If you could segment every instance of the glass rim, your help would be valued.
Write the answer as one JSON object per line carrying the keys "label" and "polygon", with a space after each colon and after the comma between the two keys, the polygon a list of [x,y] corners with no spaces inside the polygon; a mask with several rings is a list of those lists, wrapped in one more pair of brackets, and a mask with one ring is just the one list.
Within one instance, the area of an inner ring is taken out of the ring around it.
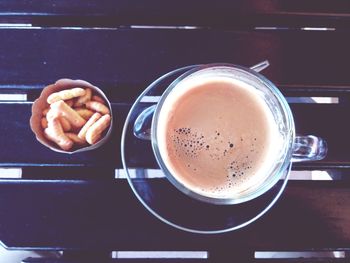
{"label": "glass rim", "polygon": [[[249,201],[263,194],[273,187],[282,176],[283,172],[288,166],[291,161],[295,136],[295,131],[293,115],[287,102],[283,95],[275,85],[265,77],[252,69],[233,64],[225,63],[213,63],[209,64],[200,65],[189,70],[178,77],[170,84],[163,93],[157,105],[153,116],[151,130],[151,144],[158,164],[163,171],[166,177],[178,190],[191,197],[207,203],[219,205],[227,205],[238,204]],[[270,90],[280,104],[282,112],[286,118],[286,124],[292,132],[286,140],[284,147],[288,149],[284,155],[283,162],[275,173],[268,182],[259,186],[256,191],[241,197],[226,197],[222,198],[206,196],[193,191],[182,184],[175,177],[169,170],[163,159],[157,143],[158,120],[163,105],[169,95],[178,84],[178,83],[195,73],[198,73],[202,71],[221,68],[221,69],[226,69],[235,70],[244,75],[254,78]]]}

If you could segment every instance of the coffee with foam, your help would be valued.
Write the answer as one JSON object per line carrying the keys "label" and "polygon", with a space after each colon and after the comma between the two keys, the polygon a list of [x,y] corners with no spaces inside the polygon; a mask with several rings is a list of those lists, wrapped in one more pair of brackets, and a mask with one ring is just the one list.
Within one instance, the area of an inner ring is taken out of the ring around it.
{"label": "coffee with foam", "polygon": [[212,76],[208,77],[199,77],[187,80],[171,91],[165,100],[159,115],[157,134],[158,147],[164,163],[174,178],[187,189],[204,196],[216,198],[230,198],[260,185],[269,175],[271,170],[275,164],[275,156],[279,150],[279,133],[273,114],[258,90],[252,86],[240,80],[222,76]]}

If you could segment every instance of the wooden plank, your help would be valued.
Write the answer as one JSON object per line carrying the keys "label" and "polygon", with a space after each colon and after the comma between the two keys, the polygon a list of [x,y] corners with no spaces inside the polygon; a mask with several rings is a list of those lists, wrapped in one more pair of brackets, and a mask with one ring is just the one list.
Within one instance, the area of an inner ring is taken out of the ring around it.
{"label": "wooden plank", "polygon": [[348,262],[348,259],[346,258],[296,258],[292,259],[258,259],[252,262],[259,263],[270,263],[268,262],[275,263],[343,263]]}
{"label": "wooden plank", "polygon": [[[210,262],[205,260],[199,259],[106,259],[108,260],[102,259],[83,259],[79,260],[67,259],[48,259],[32,258],[28,258],[23,261],[23,263],[93,263],[97,262],[102,263],[118,263],[116,262],[125,263],[163,263],[161,262],[170,263],[201,263]],[[332,263],[334,262],[329,262]]]}
{"label": "wooden plank", "polygon": [[[319,258],[315,257],[311,258],[305,258],[301,257],[299,258],[283,258],[253,259],[241,259],[245,261],[243,262],[260,263],[309,263],[343,263],[348,262],[348,258]],[[217,263],[222,262],[234,262],[235,258],[235,257],[230,258],[232,259],[214,260],[209,260],[209,262]]]}
{"label": "wooden plank", "polygon": [[202,263],[209,262],[204,260],[198,259],[87,259],[89,258],[83,259],[76,259],[78,260],[70,259],[49,259],[41,258],[43,259],[37,258],[28,258],[23,261],[23,263],[93,263],[97,262],[102,263],[118,263],[116,262],[125,263],[160,263],[164,262],[169,263]]}
{"label": "wooden plank", "polygon": [[173,69],[193,64],[224,62],[250,66],[268,58],[271,66],[263,73],[278,86],[284,87],[289,85],[295,89],[310,90],[320,88],[330,89],[349,88],[350,81],[347,66],[350,59],[348,49],[350,41],[346,32],[252,32],[213,30],[138,30],[127,29],[111,30],[3,29],[0,32],[0,57],[0,86],[6,89],[15,88],[24,90],[30,88],[37,94],[38,89],[63,77],[78,78],[87,80],[104,88],[108,96],[113,97],[115,101],[133,101],[147,85],[160,76]]}
{"label": "wooden plank", "polygon": [[[114,169],[122,167],[120,148],[121,135],[127,113],[131,105],[113,103],[114,125],[113,133],[110,140],[98,150],[70,155],[63,154],[54,152],[39,143],[30,129],[29,122],[31,111],[31,104],[0,104],[0,145],[0,149],[8,149],[0,152],[1,166],[21,167],[40,166],[55,166],[95,167],[103,167],[108,170],[105,175],[108,179]],[[339,167],[350,167],[350,161],[348,153],[350,142],[347,137],[350,132],[350,125],[343,121],[348,118],[349,106],[333,104],[291,104],[296,123],[297,133],[305,135],[314,134],[327,140],[329,151],[326,159],[322,161],[301,163],[295,164],[295,168],[312,169],[323,169]],[[136,140],[132,132],[131,125],[126,139],[129,146],[126,153],[128,162],[132,167],[158,168],[149,141]],[[60,178],[59,173],[66,171],[62,178],[71,175],[76,178],[94,178],[94,170],[90,171],[89,176],[82,170],[74,176],[73,171],[77,172],[77,168],[67,173],[67,169],[55,170],[50,177],[51,170],[33,170],[28,178],[38,177],[56,178]],[[134,117],[131,122],[135,121]]]}
{"label": "wooden plank", "polygon": [[[116,262],[125,263],[160,263],[164,262],[169,263],[204,263],[209,261],[199,259],[152,259],[105,259],[101,258],[91,259],[87,258],[83,259],[67,259],[61,258],[63,259],[35,258],[28,258],[23,261],[23,263],[93,263],[97,262],[102,263],[118,263]],[[84,251],[82,251],[82,256],[84,256]]]}
{"label": "wooden plank", "polygon": [[[349,184],[342,182],[304,182],[290,181],[282,197],[271,210],[256,222],[242,229],[224,234],[210,235],[193,234],[175,229],[158,220],[145,209],[133,195],[125,180],[118,180],[114,182],[88,182],[78,183],[74,182],[2,181],[0,185],[0,214],[2,223],[0,227],[0,240],[10,248],[39,248],[105,250],[202,250],[219,249],[229,251],[244,249],[275,251],[328,249],[347,247],[350,241],[350,214],[347,208],[350,198]],[[167,187],[163,179],[155,179],[154,186],[166,191]],[[182,207],[176,207],[180,211]]]}
{"label": "wooden plank", "polygon": [[[116,262],[125,263],[160,263],[164,262],[169,263],[202,263],[209,262],[216,263],[225,262],[235,262],[232,260],[238,260],[238,258],[233,258],[229,261],[228,259],[225,261],[221,260],[221,261],[210,260],[192,259],[113,259],[105,260],[103,261],[99,260],[98,263],[118,263]],[[251,259],[245,258],[240,260],[244,260],[244,262],[251,263],[270,263],[268,262],[277,263],[344,263],[348,262],[348,259],[342,258],[317,258],[307,259],[303,258],[289,259],[267,259],[261,260],[263,259]],[[50,259],[30,258],[23,261],[23,263],[93,263],[97,261],[85,259],[87,260],[76,260],[54,259]]]}
{"label": "wooden plank", "polygon": [[158,0],[150,0],[146,1],[135,0],[131,1],[123,0],[114,1],[108,0],[99,1],[95,0],[82,1],[76,0],[72,1],[42,0],[29,3],[24,0],[11,1],[6,0],[0,2],[0,20],[4,22],[28,22],[38,25],[70,25],[97,26],[138,25],[178,25],[201,26],[241,27],[268,26],[293,27],[314,26],[348,27],[350,22],[350,7],[347,2],[342,0],[330,1],[325,0],[321,1],[313,0],[305,1],[279,0],[269,0],[262,3],[258,0],[251,0],[247,1],[239,0],[233,1],[221,0],[214,3],[208,0],[193,0],[189,1],[181,0],[174,2],[166,2]]}

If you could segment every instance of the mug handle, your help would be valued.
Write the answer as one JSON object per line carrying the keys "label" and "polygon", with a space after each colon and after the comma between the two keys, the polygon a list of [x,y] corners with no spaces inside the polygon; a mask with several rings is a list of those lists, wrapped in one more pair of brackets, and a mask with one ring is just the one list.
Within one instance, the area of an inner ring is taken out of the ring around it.
{"label": "mug handle", "polygon": [[[136,118],[133,129],[133,133],[138,139],[147,140],[151,140],[151,127],[153,115],[156,108],[156,104],[149,107],[142,111],[138,117]],[[269,66],[270,65],[268,61],[269,60],[265,60],[249,68],[257,72],[259,72],[263,70]]]}
{"label": "mug handle", "polygon": [[295,162],[310,161],[321,160],[325,158],[328,149],[326,141],[322,138],[311,135],[307,135],[309,136],[296,136],[294,142],[293,147],[292,160],[290,161]]}
{"label": "mug handle", "polygon": [[133,129],[133,133],[138,139],[147,140],[151,140],[151,126],[154,112],[156,108],[157,104],[155,104],[143,110],[137,118],[136,118]]}

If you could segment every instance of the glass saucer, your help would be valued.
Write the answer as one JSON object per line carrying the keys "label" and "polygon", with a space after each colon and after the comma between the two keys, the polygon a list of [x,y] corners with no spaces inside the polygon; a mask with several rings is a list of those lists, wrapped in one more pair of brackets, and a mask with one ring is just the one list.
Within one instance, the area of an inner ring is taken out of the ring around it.
{"label": "glass saucer", "polygon": [[216,205],[203,202],[191,198],[178,190],[168,180],[160,169],[156,161],[152,150],[151,141],[140,139],[135,136],[133,132],[134,123],[141,112],[145,109],[156,104],[160,97],[171,82],[185,72],[197,66],[196,64],[171,71],[153,82],[147,88],[137,99],[133,105],[126,119],[122,134],[121,145],[121,153],[123,165],[130,186],[136,196],[146,209],[159,219],[169,225],[176,228],[193,233],[212,234],[221,233],[235,230],[244,227],[258,219],[270,209],[277,201],[286,186],[291,164],[274,187],[262,195],[250,201],[239,204],[229,205]]}

